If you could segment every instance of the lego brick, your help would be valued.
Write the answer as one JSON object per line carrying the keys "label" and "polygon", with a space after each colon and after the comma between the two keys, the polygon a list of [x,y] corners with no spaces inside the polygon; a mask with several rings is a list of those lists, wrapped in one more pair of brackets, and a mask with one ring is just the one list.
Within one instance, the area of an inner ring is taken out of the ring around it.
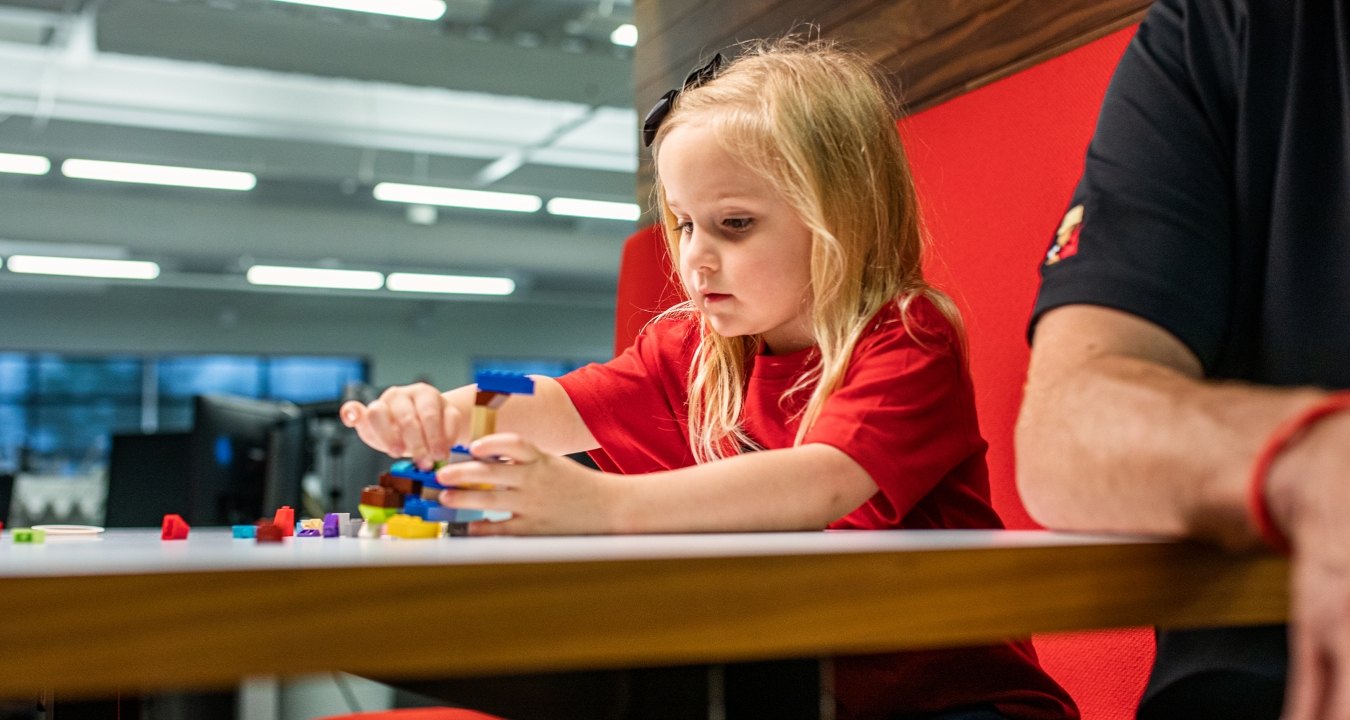
{"label": "lego brick", "polygon": [[302,529],[322,530],[324,521],[319,518],[306,518],[299,521],[299,528]]}
{"label": "lego brick", "polygon": [[46,533],[42,530],[27,528],[19,528],[12,530],[13,542],[20,544],[41,544],[45,542]]}
{"label": "lego brick", "polygon": [[433,500],[428,500],[420,498],[408,498],[405,502],[402,508],[402,513],[408,515],[426,519],[428,511],[440,507],[439,503]]}
{"label": "lego brick", "polygon": [[257,526],[251,525],[232,525],[232,537],[238,539],[252,539],[256,538],[257,532]]}
{"label": "lego brick", "polygon": [[387,507],[375,506],[361,503],[358,508],[367,526],[383,524],[390,518],[399,513],[400,507]]}
{"label": "lego brick", "polygon": [[286,535],[282,528],[273,522],[263,521],[258,524],[255,535],[257,543],[278,543],[283,541]]}
{"label": "lego brick", "polygon": [[479,392],[532,395],[534,390],[534,382],[532,378],[522,374],[493,371],[480,371],[475,376],[475,382],[478,387]]}
{"label": "lego brick", "polygon": [[362,490],[359,501],[359,505],[381,508],[400,508],[403,502],[402,495],[390,488],[376,485],[374,486],[367,486]]}
{"label": "lego brick", "polygon": [[321,537],[321,530],[312,528],[302,528],[296,532],[296,537],[313,538]]}
{"label": "lego brick", "polygon": [[293,535],[295,530],[295,523],[294,510],[289,506],[283,506],[278,509],[272,522],[282,531],[284,537],[288,537]]}
{"label": "lego brick", "polygon": [[[381,474],[379,481],[379,485],[393,490],[404,495],[420,495],[423,485],[421,479],[415,479],[406,475],[396,475],[392,472]],[[434,479],[434,472],[416,470],[417,474],[430,474]],[[409,461],[408,465],[412,465]]]}
{"label": "lego brick", "polygon": [[190,527],[179,514],[168,514],[163,517],[161,535],[161,539],[166,541],[171,540],[184,540],[188,538]]}
{"label": "lego brick", "polygon": [[323,519],[321,532],[324,538],[334,538],[342,536],[343,515],[347,515],[349,523],[349,515],[345,513],[341,514],[337,513],[327,513]]}
{"label": "lego brick", "polygon": [[432,539],[440,536],[441,528],[439,523],[425,522],[422,518],[403,514],[398,514],[389,519],[386,529],[390,536],[406,539]]}

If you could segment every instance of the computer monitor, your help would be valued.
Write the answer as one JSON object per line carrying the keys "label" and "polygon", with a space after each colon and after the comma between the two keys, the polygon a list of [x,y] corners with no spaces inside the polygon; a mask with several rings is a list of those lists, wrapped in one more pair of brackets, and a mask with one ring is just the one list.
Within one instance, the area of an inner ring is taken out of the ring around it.
{"label": "computer monitor", "polygon": [[194,398],[194,423],[189,442],[189,523],[204,525],[224,525],[253,523],[282,505],[298,506],[304,463],[304,422],[300,409],[290,402],[219,395],[201,395]]}
{"label": "computer monitor", "polygon": [[103,524],[108,527],[152,527],[160,525],[165,514],[187,514],[190,501],[190,433],[112,434],[108,470],[108,486]]}

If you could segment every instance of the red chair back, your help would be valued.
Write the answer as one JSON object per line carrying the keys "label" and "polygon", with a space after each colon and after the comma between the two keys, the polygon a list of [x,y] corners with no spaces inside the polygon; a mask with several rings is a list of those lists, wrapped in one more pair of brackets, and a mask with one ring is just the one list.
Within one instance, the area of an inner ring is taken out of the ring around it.
{"label": "red chair back", "polygon": [[[1029,355],[1025,332],[1037,284],[1037,270],[1076,183],[1109,78],[1135,28],[1126,29],[901,121],[899,125],[908,150],[934,251],[926,269],[929,279],[953,295],[966,320],[981,427],[988,443],[993,504],[1010,528],[1037,528],[1022,505],[1014,483],[1013,433]],[[1077,699],[1085,720],[1129,720],[1133,717],[1154,653],[1152,630],[1138,628],[1037,637],[1036,642],[1044,666]]]}

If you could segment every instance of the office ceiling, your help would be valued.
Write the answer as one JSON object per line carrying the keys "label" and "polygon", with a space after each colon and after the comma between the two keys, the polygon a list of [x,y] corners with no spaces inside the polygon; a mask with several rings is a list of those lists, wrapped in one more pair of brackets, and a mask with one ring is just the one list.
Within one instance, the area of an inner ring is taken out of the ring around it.
{"label": "office ceiling", "polygon": [[[372,186],[387,181],[633,203],[637,151],[630,50],[608,41],[613,28],[631,21],[631,0],[448,0],[444,18],[421,21],[259,0],[0,0],[0,152],[42,155],[53,160],[52,172],[39,176],[0,174],[0,257],[27,250],[155,260],[163,266],[163,287],[246,289],[241,270],[254,262],[408,271],[509,274],[522,288],[512,300],[589,304],[612,301],[618,250],[634,222],[443,208],[433,211],[373,200]],[[68,157],[248,171],[258,176],[256,189],[242,193],[106,183],[62,177],[58,165]],[[41,288],[41,281],[0,270],[0,290]]]}

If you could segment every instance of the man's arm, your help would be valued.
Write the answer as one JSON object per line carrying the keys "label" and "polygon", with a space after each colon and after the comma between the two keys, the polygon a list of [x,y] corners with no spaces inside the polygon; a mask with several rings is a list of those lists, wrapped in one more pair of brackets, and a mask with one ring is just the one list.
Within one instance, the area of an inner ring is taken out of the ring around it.
{"label": "man's arm", "polygon": [[[1030,514],[1047,527],[1070,530],[1134,532],[1209,539],[1229,548],[1259,547],[1261,541],[1247,514],[1247,490],[1254,458],[1278,424],[1320,399],[1322,392],[1305,388],[1280,390],[1203,380],[1200,362],[1183,343],[1158,326],[1128,314],[1097,306],[1073,305],[1049,311],[1037,324],[1024,402],[1017,426],[1017,472],[1019,487]],[[1293,503],[1284,498],[1311,442],[1297,442],[1275,463],[1267,490],[1274,512],[1285,528]]]}

